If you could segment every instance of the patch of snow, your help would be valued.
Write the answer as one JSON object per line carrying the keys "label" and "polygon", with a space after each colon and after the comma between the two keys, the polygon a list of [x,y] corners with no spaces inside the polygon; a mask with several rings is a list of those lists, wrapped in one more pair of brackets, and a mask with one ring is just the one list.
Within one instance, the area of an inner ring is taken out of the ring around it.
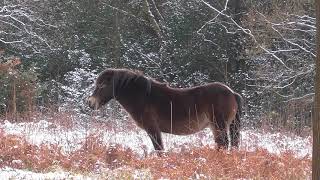
{"label": "patch of snow", "polygon": [[87,176],[73,174],[68,172],[60,171],[44,173],[37,173],[25,170],[14,169],[9,167],[5,167],[0,169],[0,174],[1,180],[21,179],[26,180],[40,180],[44,179],[60,180],[69,179],[80,180],[84,179],[89,180],[94,179]]}
{"label": "patch of snow", "polygon": [[303,157],[307,156],[311,157],[312,151],[311,136],[305,138],[295,135],[286,135],[279,133],[273,133],[255,130],[246,130],[241,133],[241,148],[246,150],[249,151],[253,151],[258,148],[266,149],[268,152],[278,154],[288,151],[290,151],[293,153],[298,157]]}
{"label": "patch of snow", "polygon": [[102,172],[97,174],[92,174],[84,175],[73,173],[67,172],[60,170],[56,170],[53,172],[42,173],[38,173],[26,170],[15,169],[10,167],[3,167],[5,168],[0,168],[0,179],[3,180],[19,179],[28,180],[63,180],[67,179],[78,180],[85,180],[108,179],[127,179],[132,176],[133,177],[129,179],[151,179],[151,175],[150,171],[142,169],[138,170],[134,170],[129,168],[124,170],[121,168],[116,169],[112,170],[106,169]]}
{"label": "patch of snow", "polygon": [[9,121],[5,121],[4,124],[0,125],[0,128],[2,128],[6,134],[11,134],[25,137],[28,142],[35,145],[48,144],[56,144],[62,147],[63,151],[68,152],[75,150],[80,148],[86,136],[86,132],[84,128],[80,128],[67,130],[66,129],[44,120],[40,120],[39,122],[33,123],[34,122],[26,123],[10,123]]}

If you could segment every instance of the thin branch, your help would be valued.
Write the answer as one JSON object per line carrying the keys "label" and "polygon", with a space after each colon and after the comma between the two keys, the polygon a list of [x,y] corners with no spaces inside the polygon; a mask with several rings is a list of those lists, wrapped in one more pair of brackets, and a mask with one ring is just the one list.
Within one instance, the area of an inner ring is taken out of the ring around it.
{"label": "thin branch", "polygon": [[160,19],[161,20],[163,21],[164,19],[159,10],[154,0],[151,0],[155,9],[157,15]]}
{"label": "thin branch", "polygon": [[317,56],[312,52],[309,50],[308,50],[302,46],[289,40],[282,35],[279,31],[279,30],[274,27],[279,25],[274,23],[273,23],[266,18],[263,14],[259,12],[259,13],[263,18],[264,16],[264,20],[268,23],[271,24],[273,30],[286,42],[294,46],[295,46],[304,51],[307,53],[311,54],[314,58],[315,57]]}
{"label": "thin branch", "polygon": [[[265,53],[270,55],[274,58],[282,65],[287,69],[285,70],[294,71],[286,65],[281,58],[280,58],[274,53],[269,50],[259,43],[255,37],[252,33],[250,29],[247,29],[238,24],[231,16],[224,13],[223,12],[226,8],[228,4],[229,0],[226,0],[225,5],[225,7],[223,11],[220,11],[212,6],[210,4],[203,0],[200,1],[202,2],[206,5],[211,9],[217,12],[218,12],[218,14],[215,18],[215,19],[220,15],[224,16],[225,17],[231,21],[238,29],[240,31],[241,31],[246,34],[250,36],[260,49],[262,49]],[[206,23],[205,26],[209,24],[207,23]]]}
{"label": "thin branch", "polygon": [[[3,43],[8,44],[16,44],[21,43],[27,46],[27,47],[31,47],[35,52],[38,52],[31,44],[24,42],[25,36],[29,36],[30,40],[34,40],[33,37],[41,42],[51,50],[56,50],[54,49],[53,49],[48,41],[38,34],[30,29],[35,26],[50,27],[56,27],[56,26],[46,23],[42,20],[38,18],[37,18],[33,15],[34,13],[30,10],[25,9],[22,7],[17,5],[15,6],[5,6],[1,8],[0,13],[0,22],[4,24],[5,25],[9,25],[6,27],[12,27],[16,29],[16,32],[20,33],[19,34],[13,33],[12,32],[10,37],[4,36],[6,37],[1,37],[0,41]],[[6,33],[5,31],[1,31],[1,33]],[[13,39],[14,37],[14,40],[8,40],[9,38]]]}
{"label": "thin branch", "polygon": [[143,19],[139,17],[124,10],[119,8],[106,3],[101,3],[103,4],[114,10],[119,12],[130,17],[132,17],[138,21],[145,23],[147,22]]}
{"label": "thin branch", "polygon": [[287,102],[297,101],[308,98],[314,98],[315,93],[308,93],[310,94],[306,94],[300,97],[299,97],[292,98],[290,99],[282,102],[289,103]]}

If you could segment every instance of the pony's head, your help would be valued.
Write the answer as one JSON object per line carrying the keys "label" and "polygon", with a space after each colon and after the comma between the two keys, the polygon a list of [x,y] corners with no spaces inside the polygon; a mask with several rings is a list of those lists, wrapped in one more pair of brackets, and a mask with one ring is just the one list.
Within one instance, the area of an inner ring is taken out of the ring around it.
{"label": "pony's head", "polygon": [[117,76],[117,72],[115,70],[111,69],[106,69],[108,70],[103,71],[98,77],[95,83],[95,88],[91,96],[89,96],[87,100],[89,107],[96,110],[97,109],[109,102],[113,97],[114,99],[115,79],[116,74]]}

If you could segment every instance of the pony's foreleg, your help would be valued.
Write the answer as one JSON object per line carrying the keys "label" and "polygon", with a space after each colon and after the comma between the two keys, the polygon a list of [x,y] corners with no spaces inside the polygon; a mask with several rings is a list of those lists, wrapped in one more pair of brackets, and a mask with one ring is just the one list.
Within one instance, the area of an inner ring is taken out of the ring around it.
{"label": "pony's foreleg", "polygon": [[237,148],[239,147],[240,133],[241,124],[240,123],[240,116],[237,112],[235,120],[234,119],[230,126],[230,132],[231,146]]}
{"label": "pony's foreleg", "polygon": [[159,129],[157,128],[151,127],[153,128],[149,128],[145,129],[152,142],[155,149],[155,150],[159,151],[164,149],[163,146],[161,135],[161,133]]}

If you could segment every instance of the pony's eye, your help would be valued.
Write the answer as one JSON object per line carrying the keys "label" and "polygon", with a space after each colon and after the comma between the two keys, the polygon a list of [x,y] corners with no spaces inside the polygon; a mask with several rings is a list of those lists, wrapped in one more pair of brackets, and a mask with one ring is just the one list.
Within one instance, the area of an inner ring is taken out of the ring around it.
{"label": "pony's eye", "polygon": [[104,88],[106,86],[103,84],[98,84],[95,86],[99,89]]}
{"label": "pony's eye", "polygon": [[106,87],[106,85],[104,84],[99,84],[97,87],[101,89]]}

